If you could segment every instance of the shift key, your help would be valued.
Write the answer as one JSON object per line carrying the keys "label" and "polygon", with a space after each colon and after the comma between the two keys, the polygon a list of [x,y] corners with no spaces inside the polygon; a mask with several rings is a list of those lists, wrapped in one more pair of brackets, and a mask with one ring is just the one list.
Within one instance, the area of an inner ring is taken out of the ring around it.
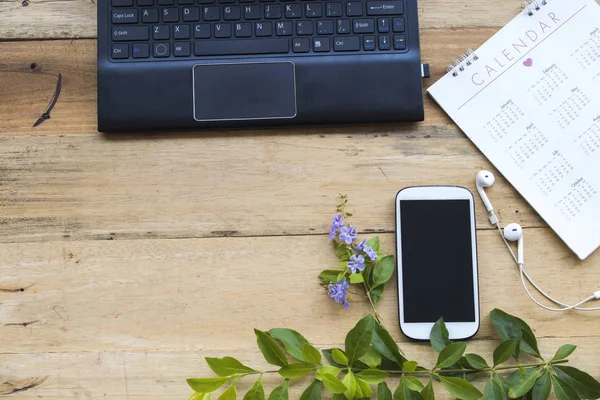
{"label": "shift key", "polygon": [[367,3],[367,15],[371,16],[388,15],[400,15],[404,13],[403,6],[403,1],[371,1]]}
{"label": "shift key", "polygon": [[113,27],[112,32],[112,39],[115,41],[134,41],[149,40],[149,28],[146,26],[122,27],[120,26],[118,27]]}

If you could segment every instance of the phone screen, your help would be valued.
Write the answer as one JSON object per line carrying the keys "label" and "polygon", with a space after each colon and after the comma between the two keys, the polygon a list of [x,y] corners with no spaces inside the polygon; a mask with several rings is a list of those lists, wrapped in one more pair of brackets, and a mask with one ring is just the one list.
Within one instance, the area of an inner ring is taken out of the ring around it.
{"label": "phone screen", "polygon": [[473,254],[474,239],[471,234],[471,209],[469,200],[400,200],[401,234],[402,280],[404,319],[406,323],[432,323],[443,317],[445,322],[476,322],[475,309]]}

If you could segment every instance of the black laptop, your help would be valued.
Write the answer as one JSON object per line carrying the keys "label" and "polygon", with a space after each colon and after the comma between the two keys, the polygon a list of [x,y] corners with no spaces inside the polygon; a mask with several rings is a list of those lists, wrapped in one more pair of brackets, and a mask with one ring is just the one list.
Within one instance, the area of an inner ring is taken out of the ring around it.
{"label": "black laptop", "polygon": [[424,119],[421,57],[419,37],[417,0],[328,1],[238,0],[98,0],[98,123],[100,132],[170,129],[206,129],[279,125],[419,121]]}

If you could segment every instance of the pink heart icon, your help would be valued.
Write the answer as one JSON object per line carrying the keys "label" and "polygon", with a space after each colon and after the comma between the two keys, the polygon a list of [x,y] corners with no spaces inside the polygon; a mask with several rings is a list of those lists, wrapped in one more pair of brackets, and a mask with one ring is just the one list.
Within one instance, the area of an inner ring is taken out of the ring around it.
{"label": "pink heart icon", "polygon": [[531,67],[533,64],[533,60],[530,58],[529,58],[523,62],[523,65],[527,67]]}

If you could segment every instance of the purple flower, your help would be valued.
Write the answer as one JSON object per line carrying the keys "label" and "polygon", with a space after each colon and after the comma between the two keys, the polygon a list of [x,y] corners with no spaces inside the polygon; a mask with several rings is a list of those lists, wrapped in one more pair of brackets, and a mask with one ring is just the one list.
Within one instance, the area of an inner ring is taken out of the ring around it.
{"label": "purple flower", "polygon": [[361,255],[353,255],[349,259],[352,260],[347,263],[347,267],[353,272],[351,273],[355,273],[358,271],[363,271],[365,268],[365,260],[363,256]]}
{"label": "purple flower", "polygon": [[377,257],[377,255],[375,251],[370,247],[365,245],[363,250],[368,256],[371,260],[375,260]]}
{"label": "purple flower", "polygon": [[356,229],[352,226],[346,227],[348,226],[341,226],[341,231],[339,236],[340,240],[344,241],[346,244],[350,245],[358,236]]}
{"label": "purple flower", "polygon": [[333,240],[336,236],[338,231],[341,227],[345,225],[342,215],[336,215],[338,216],[334,216],[332,224],[330,228],[329,241]]}
{"label": "purple flower", "polygon": [[354,247],[354,251],[357,253],[359,253],[363,251],[366,241],[366,239],[363,239],[358,245]]}
{"label": "purple flower", "polygon": [[339,282],[335,283],[330,283],[328,286],[328,293],[331,298],[341,305],[347,310],[349,309],[349,304],[346,298],[349,286],[347,282],[345,277]]}

